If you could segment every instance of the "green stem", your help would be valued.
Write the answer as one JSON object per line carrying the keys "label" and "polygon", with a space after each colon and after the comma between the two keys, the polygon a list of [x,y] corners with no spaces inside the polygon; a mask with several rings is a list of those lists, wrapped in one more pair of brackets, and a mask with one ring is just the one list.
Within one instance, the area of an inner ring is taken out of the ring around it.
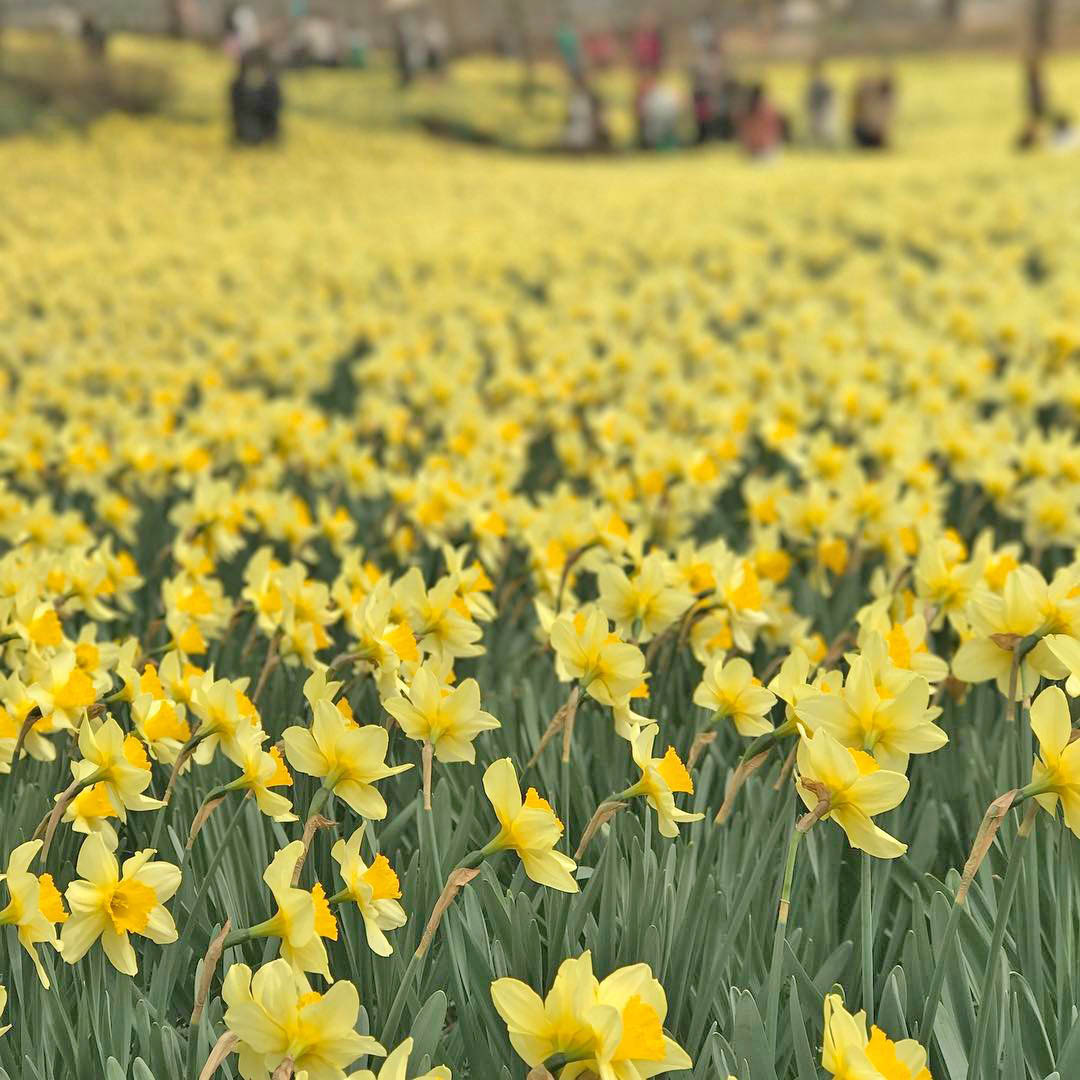
{"label": "green stem", "polygon": [[767,997],[766,1032],[769,1045],[775,1048],[780,992],[783,970],[783,960],[790,903],[790,897],[797,852],[802,834],[795,826],[795,820],[792,816],[785,868],[779,902],[777,922],[774,935],[773,950],[768,982]]}
{"label": "green stem", "polygon": [[920,1040],[929,1048],[933,1027],[940,1002],[945,973],[949,964],[963,906],[963,902],[954,900],[941,942],[934,942],[937,949],[937,957],[928,994],[918,1032]]}
{"label": "green stem", "polygon": [[188,761],[200,743],[209,736],[210,732],[204,732],[200,730],[191,735],[181,748],[174,763],[162,800],[164,804],[159,810],[151,840],[150,847],[157,851],[160,851],[160,840],[173,790],[183,767]]}
{"label": "green stem", "polygon": [[313,817],[321,812],[332,792],[332,788],[324,784],[317,791],[310,802],[305,821],[309,820]]}
{"label": "green stem", "polygon": [[[428,948],[428,933],[426,929],[418,946],[409,961],[387,1015],[387,1019],[379,1040],[384,1045],[392,1045],[407,996],[411,990],[413,982],[420,968]],[[485,858],[485,851],[478,850],[469,853],[457,865],[451,875],[458,870],[473,868]]]}
{"label": "green stem", "polygon": [[1020,826],[1010,855],[1005,879],[997,909],[990,948],[984,969],[979,998],[977,1022],[969,1060],[970,1069],[969,1074],[970,1080],[978,1080],[988,1031],[990,1012],[990,1000],[1000,965],[999,958],[1007,928],[1009,914],[1020,879],[1026,841],[1032,830],[1037,803],[1031,802]]}
{"label": "green stem", "polygon": [[862,982],[863,1004],[868,1024],[873,1025],[875,1018],[873,951],[872,860],[872,856],[863,851],[862,855],[860,899],[862,963]]}
{"label": "green stem", "polygon": [[243,817],[246,799],[241,799],[240,804],[225,831],[221,841],[207,868],[180,935],[183,940],[187,937],[197,917],[213,883],[215,874]]}

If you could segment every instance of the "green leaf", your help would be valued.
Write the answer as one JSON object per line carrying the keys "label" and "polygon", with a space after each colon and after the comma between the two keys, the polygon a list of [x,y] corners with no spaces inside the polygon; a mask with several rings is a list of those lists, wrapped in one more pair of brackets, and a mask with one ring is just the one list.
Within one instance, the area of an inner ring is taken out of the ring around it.
{"label": "green leaf", "polygon": [[416,1015],[410,1031],[414,1044],[410,1059],[415,1071],[420,1071],[419,1062],[426,1055],[433,1055],[438,1045],[446,1018],[447,1006],[447,998],[445,993],[440,990],[431,995]]}

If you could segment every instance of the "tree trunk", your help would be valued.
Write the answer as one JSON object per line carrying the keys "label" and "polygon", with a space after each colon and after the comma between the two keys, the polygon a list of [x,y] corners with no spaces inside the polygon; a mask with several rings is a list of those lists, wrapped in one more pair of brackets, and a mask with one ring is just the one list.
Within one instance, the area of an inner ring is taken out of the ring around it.
{"label": "tree trunk", "polygon": [[1033,49],[1040,54],[1052,46],[1054,34],[1054,25],[1056,9],[1056,0],[1031,0],[1031,33]]}

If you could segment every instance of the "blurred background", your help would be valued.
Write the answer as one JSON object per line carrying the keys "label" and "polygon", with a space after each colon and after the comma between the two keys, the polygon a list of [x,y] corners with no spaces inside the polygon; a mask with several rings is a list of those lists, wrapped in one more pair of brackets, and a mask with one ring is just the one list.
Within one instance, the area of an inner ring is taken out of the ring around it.
{"label": "blurred background", "polygon": [[580,154],[681,151],[709,144],[758,160],[773,160],[784,149],[841,152],[903,149],[933,153],[982,139],[1017,150],[1072,149],[1080,69],[1068,54],[1080,41],[1080,0],[570,0],[540,4],[517,0],[86,0],[67,5],[34,0],[0,0],[0,134],[84,125],[107,112],[158,114],[195,123],[225,121],[234,144],[271,143],[287,132],[289,112],[359,127],[419,129],[442,139],[539,153]]}

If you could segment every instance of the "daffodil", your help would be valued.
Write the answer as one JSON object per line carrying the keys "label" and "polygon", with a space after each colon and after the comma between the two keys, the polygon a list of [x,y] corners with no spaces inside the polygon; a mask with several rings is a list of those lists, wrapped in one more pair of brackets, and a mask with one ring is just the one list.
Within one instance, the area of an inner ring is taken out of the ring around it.
{"label": "daffodil", "polygon": [[1076,835],[1080,836],[1080,741],[1072,742],[1072,726],[1068,701],[1060,687],[1052,686],[1042,691],[1031,705],[1030,716],[1031,727],[1039,742],[1039,754],[1033,765],[1031,790],[1041,807],[1054,815],[1060,802],[1065,823]]}
{"label": "daffodil", "polygon": [[[962,681],[976,683],[994,679],[1001,694],[1009,695],[1011,688],[1015,701],[1033,695],[1041,676],[1054,680],[1067,677],[1068,669],[1049,648],[1044,635],[1058,629],[1051,615],[1048,583],[1033,566],[1023,565],[1008,573],[1001,596],[984,588],[974,593],[968,608],[972,635],[962,642],[952,661],[953,674]],[[1017,645],[1039,637],[1021,656],[1016,653]],[[1017,668],[1015,684],[1012,688],[1014,660]]]}
{"label": "daffodil", "polygon": [[311,1080],[345,1080],[346,1069],[362,1056],[386,1054],[376,1039],[355,1032],[359,1011],[359,995],[351,982],[340,981],[323,994],[311,990],[303,977],[282,958],[262,966],[254,975],[246,964],[233,964],[226,974],[221,994],[227,1006],[224,1018],[226,1026],[238,1039],[238,1069],[244,1080],[268,1080],[286,1058],[292,1061],[295,1076],[305,1075]]}
{"label": "daffodil", "polygon": [[692,1068],[691,1058],[662,1030],[667,1011],[666,995],[646,964],[622,967],[600,982],[593,973],[591,952],[587,952],[562,962],[547,997],[543,999],[527,985],[511,977],[494,981],[490,990],[496,1010],[507,1025],[510,1042],[520,1057],[532,1068],[559,1054],[567,1060],[560,1074],[561,1080],[579,1080],[595,1074],[606,1080],[646,1080],[661,1073]]}
{"label": "daffodil", "polygon": [[297,771],[322,779],[323,786],[345,801],[357,814],[372,820],[381,820],[387,815],[385,799],[373,785],[377,782],[411,768],[411,764],[391,766],[385,762],[389,739],[386,729],[378,725],[359,726],[328,701],[322,700],[315,703],[313,723],[310,730],[298,726],[288,727],[283,736],[286,758]]}
{"label": "daffodil", "polygon": [[154,850],[145,849],[125,861],[122,867],[99,835],[92,834],[82,844],[76,866],[79,878],[68,886],[65,893],[71,912],[61,931],[60,948],[64,960],[71,964],[78,962],[99,938],[106,956],[117,970],[132,977],[139,966],[129,935],[137,934],[164,946],[178,938],[175,922],[163,905],[176,893],[181,881],[181,870],[172,864],[153,861]]}
{"label": "daffodil", "polygon": [[853,1015],[846,1010],[842,998],[836,994],[828,994],[824,1004],[824,1034],[822,1064],[833,1080],[933,1080],[926,1066],[926,1051],[916,1041],[909,1039],[894,1042],[878,1027],[872,1026],[868,1038],[865,1013],[861,1011]]}
{"label": "daffodil", "polygon": [[270,789],[293,786],[292,778],[277,747],[273,745],[267,750],[262,747],[266,736],[259,728],[249,727],[238,732],[232,746],[232,753],[228,755],[242,771],[241,776],[225,785],[226,790],[248,791],[253,794],[260,812],[277,822],[296,821],[291,802],[285,795]]}
{"label": "daffodil", "polygon": [[332,982],[323,938],[336,940],[339,930],[320,884],[309,891],[294,886],[292,881],[297,863],[304,850],[303,841],[297,840],[278,851],[263,874],[263,880],[272,893],[277,910],[271,918],[240,933],[245,937],[275,937],[281,939],[281,957],[299,972],[315,972]]}
{"label": "daffodil", "polygon": [[523,800],[513,764],[509,758],[502,758],[488,767],[483,778],[484,790],[494,810],[500,826],[497,834],[484,850],[487,855],[504,849],[517,851],[527,875],[536,882],[564,892],[576,892],[580,889],[572,874],[577,866],[572,859],[555,849],[565,829],[548,802],[530,787]]}
{"label": "daffodil", "polygon": [[[409,1038],[388,1055],[377,1074],[369,1070],[361,1070],[350,1075],[348,1080],[407,1080],[407,1068],[413,1045],[413,1039]],[[452,1080],[451,1070],[444,1066],[438,1066],[434,1068],[411,1079],[413,1080]]]}
{"label": "daffodil", "polygon": [[42,840],[33,840],[18,846],[11,852],[5,872],[0,877],[0,881],[6,884],[9,897],[7,904],[0,909],[0,926],[16,926],[19,941],[32,960],[41,983],[45,988],[49,988],[49,981],[35,946],[44,943],[58,949],[61,945],[53,926],[68,918],[51,876],[47,874],[38,877],[28,870],[42,845]]}
{"label": "daffodil", "polygon": [[665,838],[678,836],[678,825],[700,820],[705,815],[681,810],[675,804],[674,795],[678,793],[693,794],[693,781],[674,748],[669,746],[663,758],[654,758],[651,751],[659,728],[655,723],[642,728],[631,743],[633,759],[642,773],[641,779],[616,798],[627,798],[643,795],[656,813],[660,832]]}
{"label": "daffodil", "polygon": [[638,641],[647,642],[673,624],[693,604],[694,596],[686,589],[678,586],[670,561],[661,551],[653,551],[644,558],[630,577],[617,563],[606,563],[597,574],[599,593],[598,605],[613,622],[618,633]]}
{"label": "daffodil", "polygon": [[[153,758],[166,764],[174,764],[184,744],[191,736],[190,728],[185,718],[185,707],[162,697],[155,697],[148,693],[139,693],[131,702],[131,717],[136,731],[145,744]],[[152,673],[154,668],[147,668]]]}
{"label": "daffodil", "polygon": [[118,837],[115,829],[109,819],[120,817],[109,795],[108,788],[104,782],[98,782],[82,790],[74,797],[65,810],[62,819],[71,823],[74,832],[85,835],[98,834],[110,851],[115,851],[118,844]]}
{"label": "daffodil", "polygon": [[824,728],[844,746],[869,752],[882,767],[897,772],[905,773],[910,753],[928,753],[940,748],[948,741],[946,733],[933,722],[941,710],[929,705],[930,686],[922,677],[891,666],[880,670],[881,680],[876,679],[873,661],[869,656],[857,655],[852,657],[849,671],[841,692],[817,692],[802,697],[793,711],[810,730]]}
{"label": "daffodil", "polygon": [[642,684],[645,678],[644,656],[636,646],[622,641],[609,629],[607,617],[595,606],[570,615],[555,616],[549,627],[550,642],[556,654],[556,669],[561,681],[577,680],[584,691],[602,704],[611,706],[625,699]]}
{"label": "daffodil", "polygon": [[701,681],[693,695],[694,703],[712,711],[718,719],[730,719],[741,736],[757,736],[772,730],[772,724],[765,718],[778,698],[756,679],[749,663],[740,657],[725,661],[722,655],[715,658],[707,665]]}
{"label": "daffodil", "polygon": [[152,781],[151,766],[141,742],[136,736],[124,733],[114,718],[107,716],[100,724],[90,719],[80,727],[78,743],[81,759],[71,765],[73,779],[83,784],[101,782],[118,818],[125,821],[127,810],[146,811],[160,809],[163,802],[143,794]]}
{"label": "daffodil", "polygon": [[385,855],[377,854],[370,866],[362,859],[360,851],[365,829],[363,825],[346,840],[339,838],[330,852],[338,866],[344,889],[334,898],[340,901],[347,899],[356,903],[363,918],[368,945],[378,956],[392,955],[393,949],[384,932],[405,926],[407,916],[398,901],[401,896],[399,880]]}
{"label": "daffodil", "polygon": [[499,727],[499,720],[481,709],[479,687],[475,679],[469,678],[454,688],[446,685],[436,676],[435,665],[428,661],[420,666],[404,692],[384,699],[383,706],[395,719],[409,738],[430,744],[437,759],[443,762],[475,762],[474,740],[481,732]]}
{"label": "daffodil", "polygon": [[869,753],[843,746],[822,726],[811,736],[801,735],[797,753],[797,791],[807,807],[813,811],[823,799],[827,807],[821,819],[835,821],[843,830],[852,846],[880,858],[894,858],[904,853],[908,847],[872,823],[872,816],[897,807],[908,791],[908,779],[902,774],[882,769]]}

